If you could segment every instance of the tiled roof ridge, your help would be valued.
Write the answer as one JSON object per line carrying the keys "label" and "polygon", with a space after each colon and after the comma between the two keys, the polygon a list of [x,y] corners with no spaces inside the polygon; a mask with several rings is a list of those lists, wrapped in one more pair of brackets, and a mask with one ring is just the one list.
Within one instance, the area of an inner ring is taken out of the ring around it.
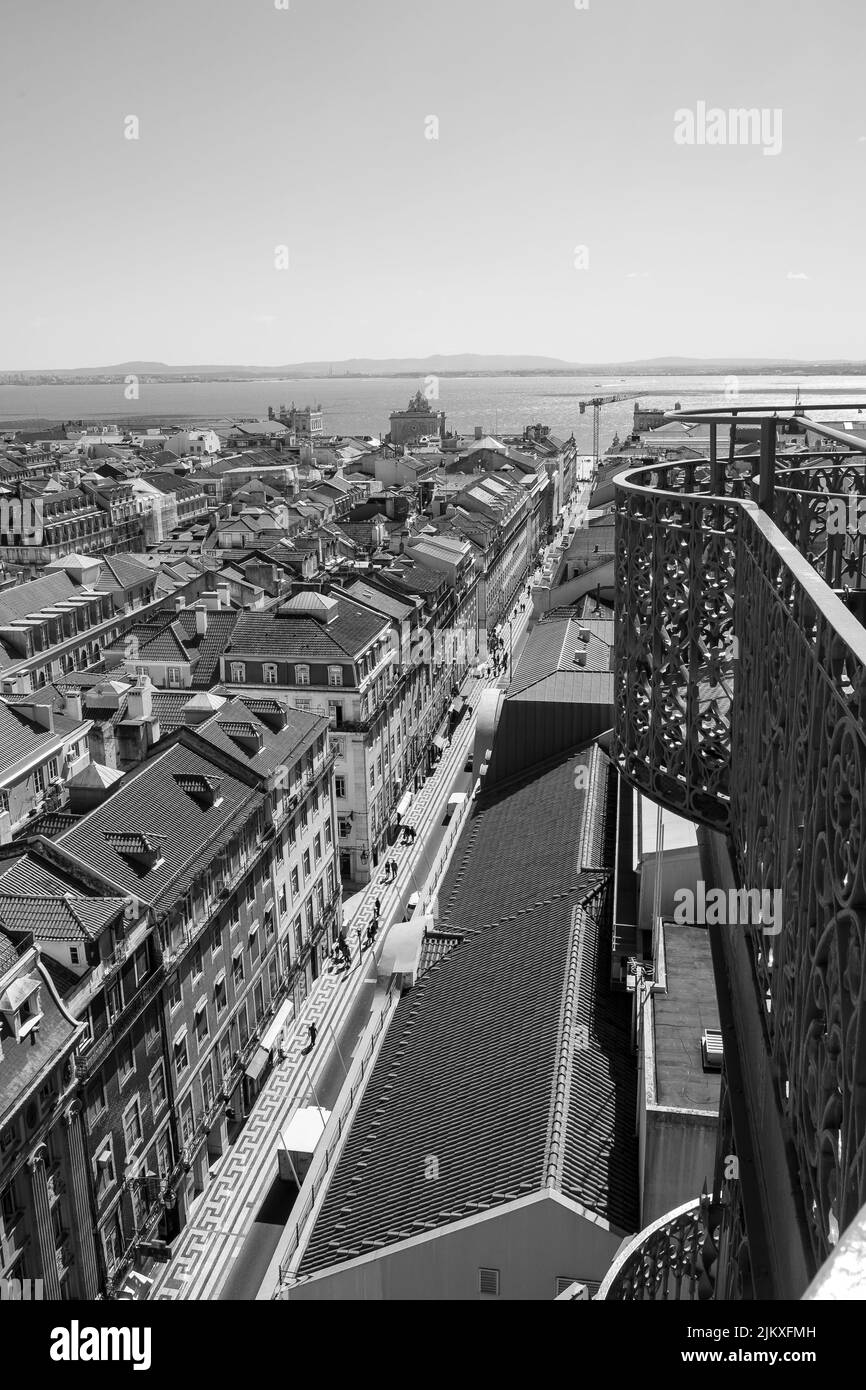
{"label": "tiled roof ridge", "polygon": [[593,875],[595,881],[588,883],[577,880],[569,884],[559,892],[550,894],[540,899],[522,904],[517,911],[500,916],[498,920],[470,927],[452,928],[446,925],[438,934],[458,934],[469,940],[485,931],[495,929],[504,922],[516,921],[521,917],[557,902],[565,900],[576,894],[581,894],[580,901],[576,906],[583,907],[596,896],[609,880],[612,875],[612,869],[601,867],[592,867],[581,871],[580,880]]}
{"label": "tiled roof ridge", "polygon": [[576,904],[572,912],[571,934],[568,963],[564,978],[558,1037],[557,1056],[554,1069],[544,1168],[544,1184],[549,1188],[560,1189],[562,1182],[562,1174],[565,1152],[564,1141],[569,1119],[574,1054],[579,1038],[577,1019],[584,937],[584,927],[587,914],[582,904]]}

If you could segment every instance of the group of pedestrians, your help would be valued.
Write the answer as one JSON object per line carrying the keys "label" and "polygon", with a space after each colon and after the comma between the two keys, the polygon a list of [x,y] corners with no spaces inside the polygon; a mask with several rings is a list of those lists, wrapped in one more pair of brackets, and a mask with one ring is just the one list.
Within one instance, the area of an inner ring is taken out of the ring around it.
{"label": "group of pedestrians", "polygon": [[402,845],[412,845],[415,841],[417,833],[414,827],[410,825],[403,826],[402,835]]}
{"label": "group of pedestrians", "polygon": [[385,860],[384,869],[384,883],[390,883],[396,880],[398,872],[398,863],[394,858]]}

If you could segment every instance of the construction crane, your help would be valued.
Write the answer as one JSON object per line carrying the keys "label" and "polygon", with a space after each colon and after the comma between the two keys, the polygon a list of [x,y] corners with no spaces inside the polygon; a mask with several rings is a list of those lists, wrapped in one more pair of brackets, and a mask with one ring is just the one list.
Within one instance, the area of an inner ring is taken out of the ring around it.
{"label": "construction crane", "polygon": [[641,395],[654,394],[647,392],[629,392],[607,395],[579,401],[580,414],[584,414],[587,407],[593,407],[593,452],[594,472],[597,476],[599,463],[599,447],[600,407],[610,404],[633,399]]}

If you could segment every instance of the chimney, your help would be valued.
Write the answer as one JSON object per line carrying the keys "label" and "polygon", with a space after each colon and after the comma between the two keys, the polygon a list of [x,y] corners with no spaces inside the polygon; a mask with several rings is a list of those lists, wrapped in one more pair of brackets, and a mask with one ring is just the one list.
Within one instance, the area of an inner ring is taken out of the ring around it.
{"label": "chimney", "polygon": [[476,440],[480,440],[483,436],[482,426],[477,424],[474,428],[474,436]]}
{"label": "chimney", "polygon": [[220,597],[221,606],[226,609],[230,607],[230,585],[224,582],[217,585],[217,592]]}
{"label": "chimney", "polygon": [[67,693],[65,697],[64,710],[65,716],[76,721],[82,721],[84,717],[83,714],[83,692],[79,689],[73,692]]}
{"label": "chimney", "polygon": [[152,717],[152,685],[149,677],[145,674],[137,678],[127,693],[127,718],[131,720],[148,719]]}
{"label": "chimney", "polygon": [[197,606],[195,610],[196,626],[196,632],[199,637],[203,637],[207,631],[208,617],[206,608]]}
{"label": "chimney", "polygon": [[183,597],[179,597],[175,599],[175,611],[180,612],[184,610],[185,606],[185,601]]}
{"label": "chimney", "polygon": [[54,730],[54,711],[51,704],[38,704],[34,702],[18,704],[17,709],[24,717],[53,734]]}

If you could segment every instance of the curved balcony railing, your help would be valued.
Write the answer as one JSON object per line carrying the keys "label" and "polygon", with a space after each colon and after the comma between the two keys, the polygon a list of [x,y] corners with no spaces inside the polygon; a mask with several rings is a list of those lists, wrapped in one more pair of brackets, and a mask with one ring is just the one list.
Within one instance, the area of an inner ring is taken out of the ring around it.
{"label": "curved balcony railing", "polygon": [[862,540],[830,537],[818,511],[828,495],[849,495],[864,466],[845,455],[778,466],[774,421],[764,422],[760,478],[754,478],[755,460],[717,458],[633,469],[616,479],[616,546],[615,757],[624,776],[648,796],[726,836],[739,885],[783,892],[784,929],[776,936],[731,925],[718,928],[726,955],[748,950],[757,1023],[748,1029],[734,1022],[746,1048],[762,1047],[764,1056],[747,1056],[775,1101],[803,1236],[803,1263],[814,1274],[866,1200],[866,633],[838,588],[847,569],[856,590],[862,568]]}
{"label": "curved balcony railing", "polygon": [[599,1289],[596,1299],[602,1301],[705,1301],[713,1298],[719,1248],[721,1212],[705,1195],[670,1212],[645,1229],[618,1254]]}

